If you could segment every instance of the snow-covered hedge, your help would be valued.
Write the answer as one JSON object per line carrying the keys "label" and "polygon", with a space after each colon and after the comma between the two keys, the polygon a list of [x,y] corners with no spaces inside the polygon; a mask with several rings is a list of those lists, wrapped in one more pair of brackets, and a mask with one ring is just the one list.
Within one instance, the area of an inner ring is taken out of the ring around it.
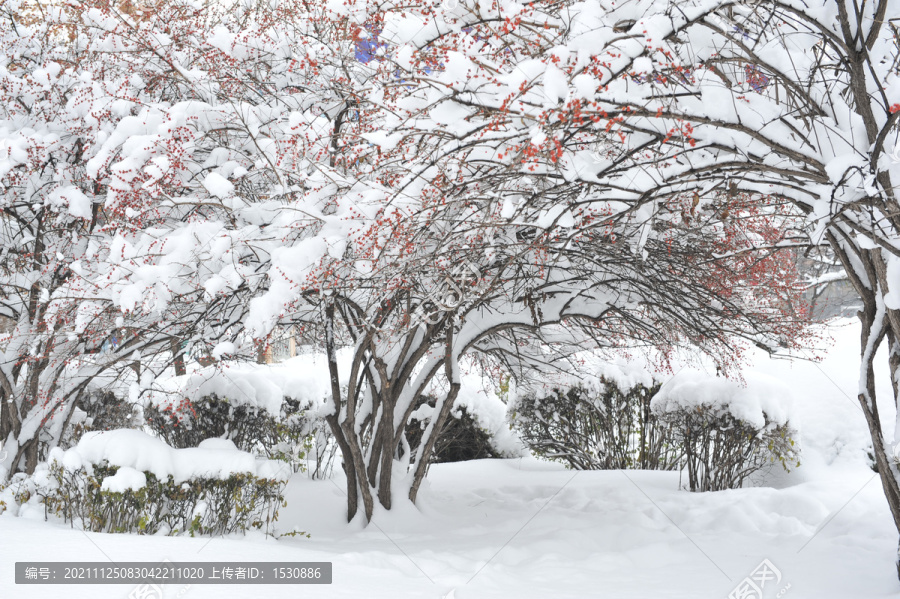
{"label": "snow-covered hedge", "polygon": [[[187,375],[155,381],[153,387],[145,395],[148,404],[164,409],[176,408],[184,400],[195,402],[207,396],[227,397],[233,405],[250,407],[275,415],[283,411],[285,401],[290,401],[306,409],[315,411],[322,407],[330,396],[330,383],[327,364],[322,354],[304,354],[276,364],[224,363],[199,369]],[[341,366],[351,356],[339,352],[339,362]],[[343,386],[349,381],[341,380]]]}
{"label": "snow-covered hedge", "polygon": [[[293,456],[303,458],[301,449],[314,427],[314,423],[294,401],[287,399],[281,404],[281,413],[271,414],[265,408],[252,405],[227,397],[209,395],[194,401],[183,400],[181,404],[161,406],[151,404],[144,408],[146,423],[155,434],[172,446],[178,448],[197,448],[205,439],[222,438],[232,441],[239,449],[291,462]],[[303,462],[293,461],[298,468]]]}
{"label": "snow-covered hedge", "polygon": [[778,381],[759,375],[748,376],[746,385],[727,379],[686,372],[670,380],[652,400],[651,409],[668,428],[683,452],[683,469],[687,474],[690,491],[714,491],[741,487],[748,477],[770,465],[779,465],[787,470],[799,464],[799,452],[794,439],[798,434],[790,423],[791,405],[789,389]]}
{"label": "snow-covered hedge", "polygon": [[47,511],[69,522],[79,521],[85,530],[109,532],[163,533],[220,534],[256,528],[270,532],[284,501],[282,491],[291,470],[281,462],[258,459],[249,453],[238,450],[229,440],[207,439],[196,448],[182,449],[172,448],[163,441],[134,429],[86,433],[77,446],[68,450],[56,449],[51,452],[48,465],[36,473],[34,479]]}
{"label": "snow-covered hedge", "polygon": [[753,474],[773,464],[788,469],[799,464],[796,431],[791,423],[791,401],[789,389],[775,379],[749,373],[744,383],[684,368],[667,380],[655,380],[645,368],[642,375],[634,365],[593,362],[589,374],[574,384],[520,394],[510,411],[511,423],[535,455],[565,463],[573,469],[679,469],[687,475],[687,485],[693,492],[739,488]]}
{"label": "snow-covered hedge", "polygon": [[636,381],[618,381],[601,377],[589,387],[581,385],[565,389],[553,389],[543,394],[531,393],[520,396],[511,413],[513,426],[533,452],[540,457],[562,462],[574,469],[583,470],[606,469],[671,469],[678,466],[679,453],[672,444],[671,436],[650,410],[650,400],[660,387],[659,382],[648,386]]}
{"label": "snow-covered hedge", "polygon": [[334,457],[335,446],[324,418],[329,402],[330,384],[325,358],[317,354],[304,354],[278,364],[232,364],[206,367],[184,376],[158,381],[146,395],[143,407],[146,422],[153,432],[175,448],[190,448],[209,438],[228,438],[240,449],[291,463],[295,471],[302,470],[309,458],[316,463],[311,467],[311,476],[326,476]]}

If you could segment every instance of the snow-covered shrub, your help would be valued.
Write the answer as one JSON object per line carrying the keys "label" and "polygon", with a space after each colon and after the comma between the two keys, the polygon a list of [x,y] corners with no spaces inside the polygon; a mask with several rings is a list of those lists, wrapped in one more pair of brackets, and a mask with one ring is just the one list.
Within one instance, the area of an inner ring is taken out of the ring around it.
{"label": "snow-covered shrub", "polygon": [[212,394],[195,401],[183,399],[179,402],[159,405],[150,402],[145,408],[145,415],[148,426],[159,437],[174,448],[189,448],[199,446],[202,441],[213,438],[229,439],[241,450],[259,453],[271,458],[294,463],[297,470],[301,468],[303,458],[312,441],[308,439],[313,425],[304,415],[298,401],[284,398],[280,414],[273,415],[264,407],[239,402]]}
{"label": "snow-covered shrub", "polygon": [[[464,363],[466,370],[461,377],[461,387],[442,429],[436,438],[429,463],[441,463],[490,458],[505,458],[521,456],[525,449],[520,439],[510,430],[506,416],[508,408],[506,401],[509,389],[509,380],[499,380],[486,376],[471,363]],[[405,432],[413,456],[417,455],[421,440],[435,415],[438,400],[446,391],[438,385],[419,398],[410,416]]]}
{"label": "snow-covered shrub", "polygon": [[174,447],[183,448],[196,447],[202,440],[215,437],[230,439],[240,449],[290,463],[295,472],[305,470],[308,459],[316,464],[309,467],[311,476],[321,478],[329,475],[336,454],[336,444],[324,419],[324,401],[330,392],[330,382],[325,357],[315,353],[305,353],[278,364],[229,363],[199,369],[187,375],[157,380],[150,391],[144,395],[144,412],[149,428],[158,436]]}
{"label": "snow-covered shrub", "polygon": [[76,402],[76,406],[84,411],[89,420],[85,424],[88,430],[103,431],[134,427],[138,420],[138,411],[136,405],[108,390],[94,389],[81,395]]}
{"label": "snow-covered shrub", "polygon": [[755,375],[746,386],[730,380],[689,374],[672,379],[651,401],[652,410],[668,428],[683,452],[682,471],[687,473],[690,491],[712,491],[740,488],[749,476],[777,463],[786,470],[799,464],[799,452],[794,440],[796,433],[789,420],[788,390],[775,381]]}
{"label": "snow-covered shrub", "polygon": [[451,412],[451,418],[446,423],[436,443],[432,461],[436,463],[464,461],[478,459],[504,457],[494,447],[490,432],[481,426],[477,420],[470,414],[464,406],[457,411]]}
{"label": "snow-covered shrub", "polygon": [[[491,433],[480,425],[476,418],[468,412],[464,405],[452,411],[435,443],[431,456],[431,463],[457,462],[478,459],[503,457],[501,452],[493,446]],[[415,454],[420,444],[427,421],[419,420],[414,416],[405,430],[411,451]],[[436,400],[433,396],[421,397],[416,408],[425,406],[433,410]],[[423,414],[419,409],[418,414]]]}
{"label": "snow-covered shrub", "polygon": [[176,449],[142,432],[133,430],[86,433],[76,447],[68,450],[53,449],[47,466],[35,473],[34,480],[47,512],[70,522],[79,521],[84,529],[99,532],[130,532],[142,534],[181,533],[214,535],[256,529],[271,533],[279,508],[284,506],[283,489],[289,472],[286,466],[275,461],[261,460],[236,448],[230,441],[219,439],[205,440],[198,448]]}
{"label": "snow-covered shrub", "polygon": [[32,478],[23,473],[16,473],[5,483],[0,483],[0,515],[9,512],[13,515],[18,515],[19,508],[33,497],[36,489]]}
{"label": "snow-covered shrub", "polygon": [[531,393],[520,396],[511,414],[512,425],[535,455],[564,463],[576,470],[611,469],[671,469],[677,466],[679,451],[673,446],[671,436],[650,408],[651,397],[660,389],[660,383],[621,385],[605,377],[601,377],[592,387],[574,386],[566,390],[556,388],[545,394]]}
{"label": "snow-covered shrub", "polygon": [[62,448],[68,448],[76,445],[84,433],[91,431],[105,431],[126,428],[136,428],[140,423],[139,407],[109,390],[97,389],[92,389],[81,394],[76,401],[67,429],[63,432],[59,444]]}

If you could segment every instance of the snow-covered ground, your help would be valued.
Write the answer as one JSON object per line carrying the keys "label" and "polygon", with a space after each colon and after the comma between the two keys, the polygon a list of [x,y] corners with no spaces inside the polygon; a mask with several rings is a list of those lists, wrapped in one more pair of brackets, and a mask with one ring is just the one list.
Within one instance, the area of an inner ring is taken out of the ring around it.
{"label": "snow-covered ground", "polygon": [[[306,530],[312,536],[274,539],[258,534],[226,538],[200,538],[95,534],[44,521],[39,513],[0,517],[0,598],[127,598],[135,586],[15,586],[12,567],[15,561],[333,561],[332,586],[277,586],[167,585],[164,596],[192,599],[262,597],[467,598],[486,597],[725,598],[766,559],[781,578],[766,582],[762,598],[856,599],[900,596],[893,564],[898,539],[878,481],[866,462],[867,431],[855,399],[858,371],[858,327],[849,324],[833,329],[835,342],[822,363],[778,361],[755,355],[754,371],[784,381],[794,392],[796,422],[802,431],[802,466],[790,473],[769,477],[766,486],[698,495],[680,490],[678,473],[625,471],[576,472],[532,459],[487,460],[434,466],[420,494],[419,506],[401,505],[389,513],[379,513],[371,526],[346,525],[343,480],[311,481],[304,475],[294,476],[287,490],[288,507],[282,510],[279,528]],[[894,416],[883,370],[880,409],[887,427],[893,428]]]}

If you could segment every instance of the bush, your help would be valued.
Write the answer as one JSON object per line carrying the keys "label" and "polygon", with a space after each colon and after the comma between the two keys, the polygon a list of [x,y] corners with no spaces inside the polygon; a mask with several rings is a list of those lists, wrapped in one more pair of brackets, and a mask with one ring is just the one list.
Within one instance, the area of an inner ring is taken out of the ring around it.
{"label": "bush", "polygon": [[660,388],[659,383],[649,387],[638,384],[625,391],[609,380],[601,377],[598,391],[594,391],[581,387],[574,387],[567,390],[555,389],[547,396],[527,395],[519,399],[512,414],[512,425],[535,455],[551,460],[562,462],[575,470],[630,469],[673,469],[678,465],[679,451],[672,444],[671,434],[650,409],[651,398]]}
{"label": "bush", "polygon": [[310,447],[313,424],[304,415],[299,402],[285,397],[282,404],[282,413],[276,416],[262,408],[246,404],[237,404],[224,397],[212,394],[193,402],[184,398],[180,403],[161,406],[151,403],[145,409],[146,424],[159,437],[172,447],[183,448],[197,447],[204,439],[221,438],[231,440],[240,449],[291,463],[296,472],[303,468],[303,459]]}
{"label": "bush", "polygon": [[46,514],[55,514],[69,522],[80,521],[85,530],[108,532],[165,533],[218,534],[264,528],[268,534],[283,503],[282,489],[286,481],[287,467],[277,462],[261,459],[239,450],[230,441],[218,439],[206,440],[199,448],[176,449],[142,431],[122,429],[113,431],[87,433],[75,448],[67,450],[56,448],[50,452],[49,462],[33,476],[37,495],[42,496]]}
{"label": "bush", "polygon": [[[451,411],[442,431],[436,440],[430,461],[432,463],[447,463],[479,459],[504,457],[493,446],[491,433],[481,427],[475,418],[463,406]],[[414,455],[419,447],[427,422],[416,418],[415,413],[407,427],[406,432],[411,451]],[[416,410],[424,406],[435,408],[436,398],[429,396],[422,396],[417,403]]]}
{"label": "bush", "polygon": [[669,427],[683,452],[682,473],[687,473],[688,487],[693,491],[711,491],[738,488],[753,474],[776,465],[788,470],[799,463],[798,452],[792,437],[796,434],[790,426],[790,391],[780,381],[759,374],[749,373],[745,384],[718,377],[705,376],[698,373],[684,373],[668,383],[652,401],[653,412]]}
{"label": "bush", "polygon": [[53,514],[68,522],[79,520],[84,531],[153,534],[163,531],[171,535],[187,532],[191,535],[216,535],[262,528],[269,535],[278,516],[278,508],[285,505],[282,493],[283,481],[260,478],[248,473],[235,473],[224,479],[196,478],[177,484],[171,475],[165,480],[159,479],[152,473],[145,470],[146,484],[139,488],[116,491],[103,488],[103,481],[115,475],[120,469],[105,463],[86,469],[66,470],[60,462],[52,462],[40,491],[47,514]]}
{"label": "bush", "polygon": [[0,516],[8,510],[14,516],[19,514],[19,508],[24,504],[31,500],[35,492],[35,486],[32,478],[24,473],[16,473],[5,483],[0,483]]}
{"label": "bush", "polygon": [[80,394],[75,403],[73,415],[68,427],[61,436],[59,445],[65,449],[74,446],[86,432],[95,431],[104,431],[128,428],[134,428],[140,425],[140,414],[137,406],[116,395],[111,390],[93,389]]}
{"label": "bush", "polygon": [[682,472],[687,472],[688,484],[691,491],[713,491],[740,488],[748,477],[768,466],[778,464],[786,470],[799,465],[798,455],[789,423],[775,423],[766,416],[764,425],[759,427],[737,417],[722,406],[702,405],[673,410],[661,415],[672,431],[683,452],[683,462]]}
{"label": "bush", "polygon": [[135,405],[116,395],[112,391],[95,389],[81,395],[75,405],[84,411],[87,417],[85,424],[88,430],[103,431],[134,427],[138,422],[138,413]]}
{"label": "bush", "polygon": [[601,376],[598,392],[576,386],[566,391],[556,389],[545,397],[531,395],[520,398],[512,415],[512,425],[536,456],[565,463],[572,469],[680,469],[691,491],[711,491],[740,488],[751,475],[776,464],[787,470],[799,464],[793,431],[778,397],[782,389],[762,379],[756,380],[753,390],[727,379],[686,375],[664,388],[658,383],[650,387],[638,384],[625,391]]}

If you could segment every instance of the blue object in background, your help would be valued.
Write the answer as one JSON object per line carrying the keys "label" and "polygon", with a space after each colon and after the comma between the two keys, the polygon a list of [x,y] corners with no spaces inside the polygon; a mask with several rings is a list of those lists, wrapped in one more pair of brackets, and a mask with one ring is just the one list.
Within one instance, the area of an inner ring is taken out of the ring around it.
{"label": "blue object in background", "polygon": [[356,40],[355,58],[362,63],[365,64],[373,60],[383,60],[383,58],[377,55],[379,48],[387,48],[387,43],[381,42],[378,38],[381,30],[371,25],[365,25],[364,28],[367,33],[367,37]]}

